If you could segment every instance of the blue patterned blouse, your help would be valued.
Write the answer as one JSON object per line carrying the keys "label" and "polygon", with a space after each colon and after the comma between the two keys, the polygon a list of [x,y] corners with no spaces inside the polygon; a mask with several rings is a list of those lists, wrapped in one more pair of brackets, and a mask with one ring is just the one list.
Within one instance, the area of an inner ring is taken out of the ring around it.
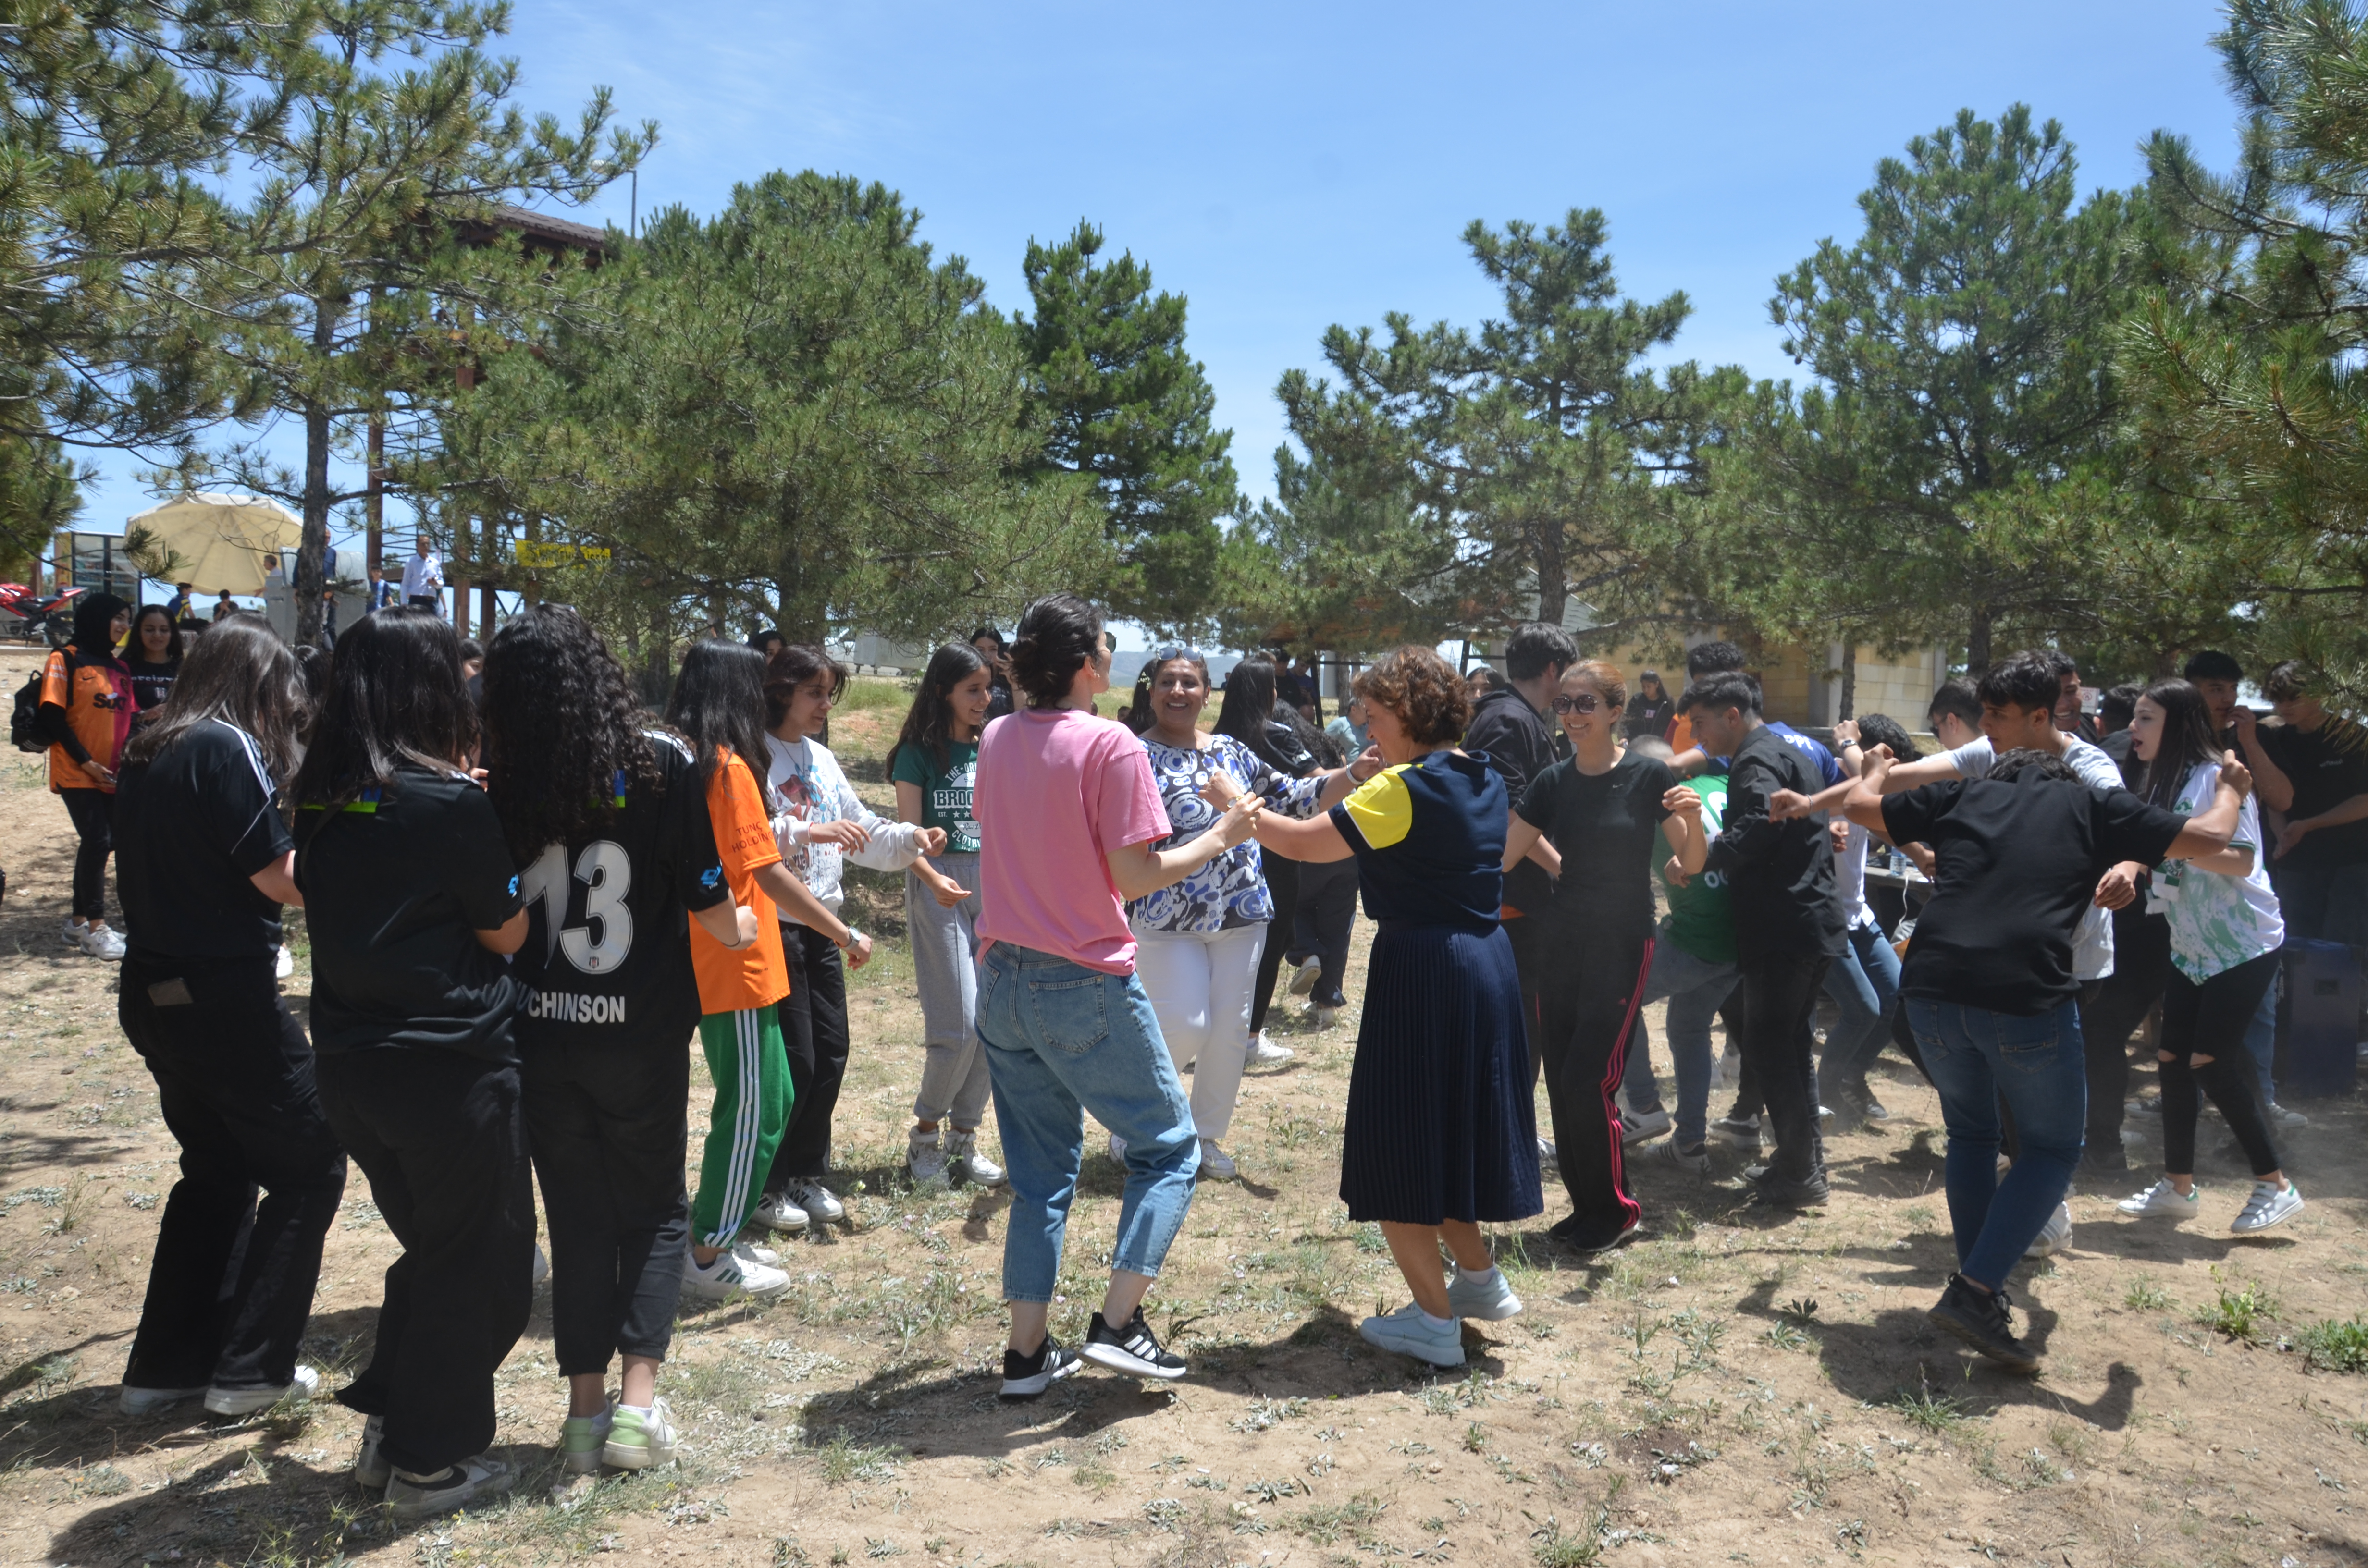
{"label": "blue patterned blouse", "polygon": [[[1142,738],[1174,832],[1153,846],[1161,850],[1199,836],[1222,814],[1198,793],[1214,771],[1223,768],[1247,792],[1264,797],[1265,808],[1297,819],[1314,816],[1326,778],[1322,773],[1296,780],[1278,773],[1235,738],[1213,735],[1206,748],[1171,748],[1146,733]],[[1251,839],[1225,852],[1178,882],[1127,904],[1129,921],[1148,931],[1210,932],[1273,920],[1276,914],[1264,881],[1259,847]]]}

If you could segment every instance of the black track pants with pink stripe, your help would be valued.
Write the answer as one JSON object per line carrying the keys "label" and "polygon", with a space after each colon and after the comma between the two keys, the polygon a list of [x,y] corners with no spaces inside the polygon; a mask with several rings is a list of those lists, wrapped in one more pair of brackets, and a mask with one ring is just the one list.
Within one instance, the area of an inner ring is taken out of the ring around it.
{"label": "black track pants with pink stripe", "polygon": [[1639,1221],[1642,1209],[1629,1189],[1614,1095],[1620,1085],[1654,947],[1653,926],[1642,923],[1633,930],[1564,927],[1545,933],[1540,1003],[1543,1063],[1562,1180],[1574,1206],[1567,1238],[1581,1247],[1609,1244]]}

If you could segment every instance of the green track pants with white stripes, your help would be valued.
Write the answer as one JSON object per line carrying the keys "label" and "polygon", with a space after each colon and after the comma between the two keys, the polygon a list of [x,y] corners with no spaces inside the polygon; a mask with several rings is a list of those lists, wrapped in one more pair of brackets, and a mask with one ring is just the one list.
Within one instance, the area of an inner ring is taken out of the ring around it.
{"label": "green track pants with white stripes", "polygon": [[727,1247],[753,1213],[788,1121],[793,1093],[776,1007],[703,1015],[699,1028],[715,1093],[692,1212],[692,1233],[697,1245]]}

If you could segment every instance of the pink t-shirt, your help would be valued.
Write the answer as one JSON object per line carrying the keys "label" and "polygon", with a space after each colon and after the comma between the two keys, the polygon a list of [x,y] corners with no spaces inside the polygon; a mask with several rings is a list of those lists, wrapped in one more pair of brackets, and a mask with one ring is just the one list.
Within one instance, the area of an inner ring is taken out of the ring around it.
{"label": "pink t-shirt", "polygon": [[1129,975],[1134,971],[1135,943],[1106,861],[1109,851],[1165,837],[1173,831],[1143,745],[1126,726],[1076,709],[1020,711],[994,720],[982,735],[972,802],[982,837],[980,949],[1000,941],[1047,952],[1108,973]]}

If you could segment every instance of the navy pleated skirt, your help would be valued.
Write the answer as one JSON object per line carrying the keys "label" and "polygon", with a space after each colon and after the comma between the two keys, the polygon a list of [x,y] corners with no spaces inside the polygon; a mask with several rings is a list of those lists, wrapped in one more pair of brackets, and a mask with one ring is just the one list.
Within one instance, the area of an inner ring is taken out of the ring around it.
{"label": "navy pleated skirt", "polygon": [[1340,1194],[1353,1220],[1413,1223],[1508,1221],[1539,1214],[1543,1209],[1520,992],[1509,940],[1501,928],[1474,929],[1382,923],[1372,945],[1347,1111]]}

